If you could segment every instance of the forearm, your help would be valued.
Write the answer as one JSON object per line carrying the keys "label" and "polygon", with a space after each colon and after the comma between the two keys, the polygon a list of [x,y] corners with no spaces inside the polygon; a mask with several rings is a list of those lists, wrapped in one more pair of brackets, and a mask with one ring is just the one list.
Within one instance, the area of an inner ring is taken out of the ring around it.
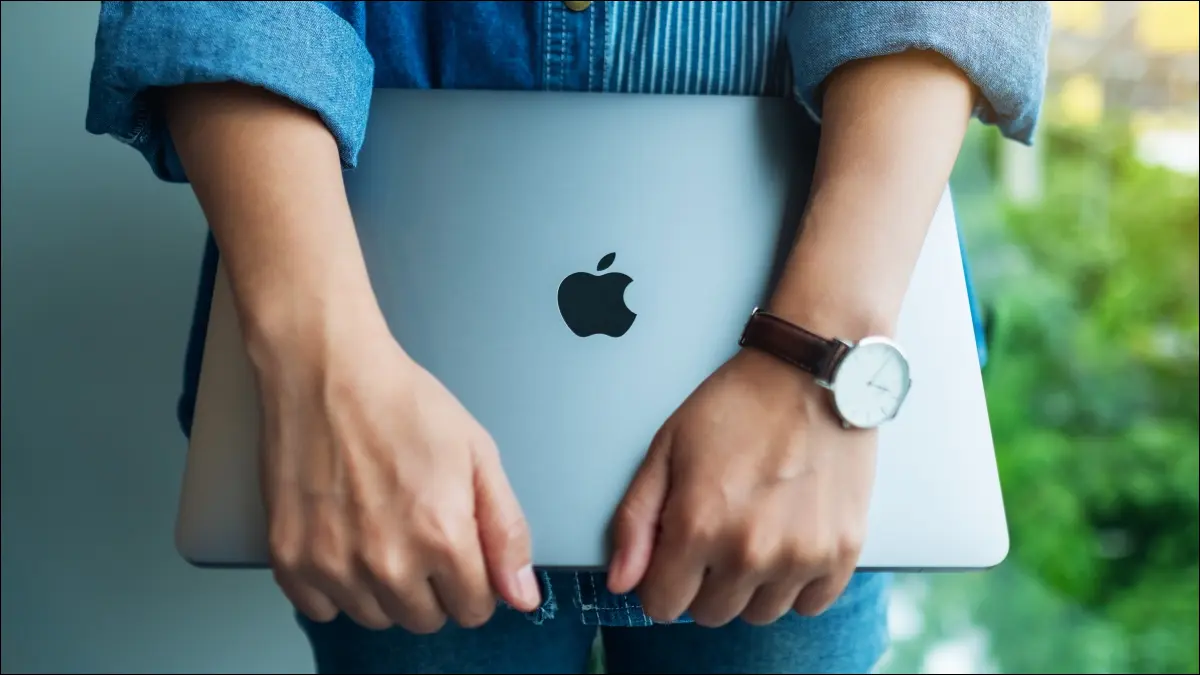
{"label": "forearm", "polygon": [[316,114],[263,90],[238,84],[181,86],[168,92],[167,114],[173,141],[218,244],[232,286],[251,358],[262,368],[280,352],[319,349],[322,340],[335,338],[339,332],[373,327],[382,320],[372,292],[345,193],[336,141]]}
{"label": "forearm", "polygon": [[800,235],[770,304],[773,311],[798,324],[828,336],[852,339],[892,332],[931,219],[947,183],[970,118],[974,92],[966,76],[951,63],[933,52],[912,51],[901,54],[851,62],[836,70],[826,81],[822,134],[812,190]]}

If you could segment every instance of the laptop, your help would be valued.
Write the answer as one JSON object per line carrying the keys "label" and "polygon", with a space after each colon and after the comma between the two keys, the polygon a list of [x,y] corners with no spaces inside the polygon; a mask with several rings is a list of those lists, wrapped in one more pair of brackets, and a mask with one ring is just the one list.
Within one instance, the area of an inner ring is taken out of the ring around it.
{"label": "laptop", "polygon": [[[580,93],[377,90],[358,169],[345,175],[349,197],[373,285],[391,329],[408,353],[444,383],[494,437],[532,531],[535,565],[593,570],[608,565],[610,519],[656,430],[705,377],[736,352],[741,331],[752,309],[764,302],[795,232],[815,156],[815,127],[796,104],[782,99]],[[947,192],[937,212],[905,300],[897,336],[910,360],[915,385],[898,418],[881,430],[878,475],[860,567],[865,570],[966,570],[993,567],[1008,553],[1007,530],[951,201]],[[213,300],[177,525],[177,550],[198,566],[260,567],[268,564],[266,528],[257,475],[258,402],[224,270],[220,270]]]}

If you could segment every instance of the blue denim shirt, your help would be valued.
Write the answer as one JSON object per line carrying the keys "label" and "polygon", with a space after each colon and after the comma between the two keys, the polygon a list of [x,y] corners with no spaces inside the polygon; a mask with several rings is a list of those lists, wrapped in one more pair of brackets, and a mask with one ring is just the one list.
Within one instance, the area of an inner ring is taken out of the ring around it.
{"label": "blue denim shirt", "polygon": [[[229,2],[104,2],[101,9],[86,124],[90,133],[110,135],[142,152],[156,175],[167,181],[186,181],[155,95],[156,89],[188,83],[238,81],[267,88],[319,113],[337,141],[344,166],[352,169],[362,145],[373,88],[469,88],[732,95],[791,96],[815,119],[821,118],[820,85],[835,68],[848,61],[916,48],[938,50],[966,72],[982,94],[976,115],[1018,141],[1030,142],[1041,103],[1050,15],[1045,2],[594,2],[580,12],[558,2]],[[601,579],[577,574],[575,602],[589,623],[626,626],[650,623],[633,596],[612,598]],[[189,431],[217,256],[211,237],[204,260],[180,404],[180,423]],[[535,620],[552,614],[555,600],[549,597]],[[977,344],[984,358],[979,316],[976,311]]]}

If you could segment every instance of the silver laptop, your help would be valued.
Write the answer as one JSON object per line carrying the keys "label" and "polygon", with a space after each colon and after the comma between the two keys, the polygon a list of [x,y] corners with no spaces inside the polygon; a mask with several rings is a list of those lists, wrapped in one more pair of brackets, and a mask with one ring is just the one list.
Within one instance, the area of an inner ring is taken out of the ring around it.
{"label": "silver laptop", "polygon": [[[359,168],[347,175],[347,189],[374,286],[394,334],[409,353],[442,381],[492,434],[531,526],[536,565],[595,569],[607,564],[610,518],[657,428],[703,379],[736,351],[739,334],[752,309],[763,302],[797,223],[814,156],[814,128],[797,106],[784,100],[726,97],[440,91],[376,91]],[[1008,537],[954,219],[948,194],[937,212],[905,302],[897,336],[911,362],[915,384],[901,415],[881,432],[878,473],[861,568],[898,570],[977,569],[996,565],[1007,555]],[[266,530],[257,477],[258,405],[225,274],[218,271],[177,527],[177,548],[187,560],[201,566],[261,566],[268,563]]]}

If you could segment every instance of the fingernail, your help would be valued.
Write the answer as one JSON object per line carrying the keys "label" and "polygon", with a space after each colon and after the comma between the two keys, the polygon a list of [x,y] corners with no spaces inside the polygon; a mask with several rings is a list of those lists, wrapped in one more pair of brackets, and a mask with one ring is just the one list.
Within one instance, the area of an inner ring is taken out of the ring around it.
{"label": "fingernail", "polygon": [[524,600],[528,607],[533,608],[537,607],[541,601],[539,585],[535,574],[532,565],[527,565],[517,572],[518,589],[520,596]]}

